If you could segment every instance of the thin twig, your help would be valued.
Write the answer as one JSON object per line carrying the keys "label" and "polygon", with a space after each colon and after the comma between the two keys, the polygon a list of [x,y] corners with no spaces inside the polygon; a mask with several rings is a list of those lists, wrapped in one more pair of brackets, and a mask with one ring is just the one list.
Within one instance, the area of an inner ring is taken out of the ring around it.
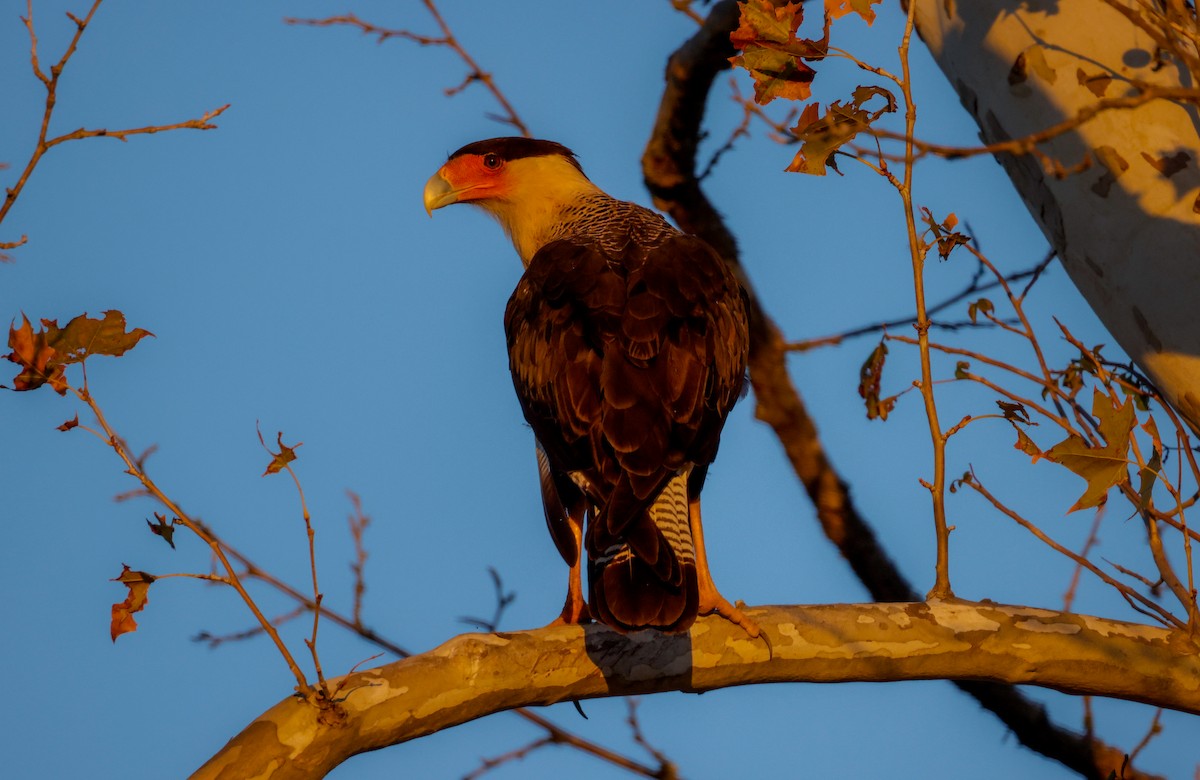
{"label": "thin twig", "polygon": [[[216,635],[206,631],[200,631],[193,637],[193,641],[207,643],[210,648],[214,649],[225,643],[248,640],[264,633],[263,628],[259,625],[241,631],[222,635]],[[304,614],[308,611],[306,606],[300,605],[288,612],[271,619],[271,623],[277,627],[294,619]]]}
{"label": "thin twig", "polygon": [[[1086,559],[1091,550],[1098,543],[1098,531],[1105,512],[1105,506],[1101,506],[1095,511],[1092,525],[1087,538],[1079,554],[1079,558]],[[1063,597],[1063,612],[1069,612],[1073,603],[1083,568],[1082,564],[1076,563],[1069,585]]]}
{"label": "thin twig", "polygon": [[[124,141],[130,136],[182,129],[210,130],[218,127],[210,122],[229,108],[229,104],[205,113],[202,117],[167,125],[158,125],[124,130],[88,129],[81,128],[72,132],[48,139],[49,124],[57,101],[57,89],[62,72],[75,52],[82,36],[103,0],[95,0],[88,12],[82,19],[70,13],[66,14],[76,25],[75,33],[58,62],[51,67],[49,77],[41,68],[38,51],[38,41],[33,20],[32,0],[27,0],[27,16],[21,17],[30,35],[31,67],[34,74],[45,86],[47,94],[40,128],[34,151],[15,184],[6,190],[4,202],[0,207],[0,223],[2,223],[19,196],[42,157],[48,150],[64,142],[93,137],[109,137]],[[6,259],[2,252],[25,244],[29,238],[24,235],[16,242],[0,242],[0,259]]]}
{"label": "thin twig", "polygon": [[1092,563],[1050,538],[1035,525],[1005,505],[983,486],[972,469],[969,478],[959,482],[973,489],[1000,511],[1009,517],[1053,549],[1074,561],[1120,592],[1131,603],[1136,602],[1149,611],[1143,613],[1153,617],[1169,627],[1183,628],[1186,624],[1169,612],[1104,572]]}
{"label": "thin twig", "polygon": [[424,5],[441,31],[441,37],[419,35],[406,30],[384,28],[359,19],[352,14],[317,19],[285,18],[284,22],[293,25],[326,26],[346,25],[356,27],[365,34],[376,36],[380,43],[393,38],[408,40],[423,45],[444,46],[451,49],[467,66],[468,71],[462,82],[456,86],[446,89],[447,96],[453,96],[474,82],[482,83],[505,112],[501,116],[489,115],[493,119],[513,127],[523,136],[532,137],[528,128],[497,84],[490,73],[482,69],[471,55],[460,43],[439,11],[433,0],[423,0]]}
{"label": "thin twig", "polygon": [[935,581],[926,598],[946,599],[954,597],[949,575],[949,537],[951,529],[947,521],[945,503],[945,457],[946,437],[940,425],[934,390],[929,337],[929,318],[925,302],[924,263],[927,250],[917,233],[916,217],[912,198],[914,169],[913,141],[917,111],[913,96],[909,56],[909,49],[915,22],[916,3],[910,3],[899,53],[902,73],[899,83],[905,106],[905,145],[903,182],[897,186],[903,205],[913,277],[917,319],[916,324],[921,373],[920,386],[926,413],[932,447],[934,476],[931,483],[925,483],[931,493],[936,545]]}
{"label": "thin twig", "polygon": [[126,465],[128,473],[139,481],[152,496],[177,518],[179,522],[194,533],[208,545],[224,570],[230,584],[237,592],[281,654],[297,682],[297,689],[306,699],[313,701],[313,691],[295,660],[275,629],[246,590],[237,572],[227,556],[220,541],[201,523],[192,518],[170,499],[137,463],[135,458],[111,427],[98,404],[88,389],[85,377],[83,388],[72,388],[77,397],[91,409],[110,446]]}
{"label": "thin twig", "polygon": [[364,531],[370,523],[370,518],[363,513],[360,496],[353,491],[347,490],[346,492],[352,504],[353,511],[348,520],[352,539],[355,549],[355,560],[349,565],[354,576],[353,623],[357,626],[362,626],[362,607],[365,590],[364,567],[368,555],[363,542]]}
{"label": "thin twig", "polygon": [[[787,350],[801,352],[820,347],[837,345],[849,339],[882,332],[915,323],[917,318],[914,314],[859,327],[828,336],[787,343]],[[931,317],[972,296],[1002,286],[996,279],[985,283],[980,283],[983,267],[973,275],[967,286],[962,290],[934,305],[927,308],[927,314]],[[1028,278],[1032,281],[1039,277],[1049,260],[1044,260],[1031,268],[1008,275],[1006,279],[1010,282]],[[930,327],[948,330],[956,330],[969,325],[975,327],[974,323],[961,322],[941,323],[930,320]],[[1004,324],[1011,324],[1006,319]]]}

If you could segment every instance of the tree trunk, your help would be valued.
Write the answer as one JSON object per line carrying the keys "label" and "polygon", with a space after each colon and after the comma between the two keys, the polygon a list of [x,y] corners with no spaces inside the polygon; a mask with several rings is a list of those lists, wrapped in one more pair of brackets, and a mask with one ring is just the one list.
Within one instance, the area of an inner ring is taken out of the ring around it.
{"label": "tree trunk", "polygon": [[[1105,110],[1038,149],[1068,169],[1090,158],[1090,168],[1061,178],[1047,173],[1037,155],[997,155],[1072,279],[1112,335],[1192,427],[1200,432],[1200,322],[1194,302],[1200,287],[1200,143],[1195,106],[1157,98],[1136,107]],[[1092,110],[1099,101],[1138,100],[1136,81],[1173,89],[1192,87],[1188,70],[1173,60],[1159,61],[1154,40],[1102,0],[913,0],[917,5],[917,29],[989,144],[1024,137]]]}
{"label": "tree trunk", "polygon": [[304,780],[320,777],[355,754],[403,742],[503,710],[589,698],[668,691],[701,692],[730,686],[774,682],[878,682],[921,679],[969,679],[1038,685],[1070,693],[1112,696],[1200,714],[1200,659],[1193,646],[1167,630],[1100,618],[988,603],[915,603],[755,607],[748,611],[769,636],[772,650],[720,617],[701,618],[688,634],[666,635],[651,630],[623,636],[599,625],[548,627],[529,631],[462,635],[427,653],[330,681],[341,711],[326,714],[292,696],[261,715],[192,776],[194,780],[247,777]]}

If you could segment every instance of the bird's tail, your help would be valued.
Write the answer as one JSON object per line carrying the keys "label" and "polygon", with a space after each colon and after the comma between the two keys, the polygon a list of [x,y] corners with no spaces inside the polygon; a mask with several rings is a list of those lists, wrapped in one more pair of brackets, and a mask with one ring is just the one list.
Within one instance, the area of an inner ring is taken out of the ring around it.
{"label": "bird's tail", "polygon": [[650,506],[639,511],[644,515],[627,524],[628,533],[623,540],[614,540],[603,549],[589,551],[589,600],[593,617],[622,632],[650,628],[671,632],[685,632],[696,619],[699,601],[695,553],[689,522],[688,473],[684,471],[672,478]]}

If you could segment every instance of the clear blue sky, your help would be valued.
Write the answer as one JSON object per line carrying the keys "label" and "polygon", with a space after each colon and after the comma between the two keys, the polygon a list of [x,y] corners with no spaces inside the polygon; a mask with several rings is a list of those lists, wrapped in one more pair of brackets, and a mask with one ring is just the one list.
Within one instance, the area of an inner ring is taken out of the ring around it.
{"label": "clear blue sky", "polygon": [[[156,335],[124,358],[89,362],[91,390],[134,450],[159,445],[149,470],[170,494],[269,570],[300,586],[309,575],[302,519],[290,479],[259,477],[267,462],[254,430],[303,442],[297,467],[316,526],[321,583],[329,606],[351,608],[347,488],[360,493],[369,516],[365,622],[414,652],[432,648],[465,628],[458,618],[492,614],[491,565],[517,595],[503,628],[538,627],[560,608],[566,572],[541,521],[530,436],[511,391],[500,319],[520,266],[497,226],[465,207],[425,217],[419,197],[426,178],[462,143],[509,132],[485,116],[497,108],[479,86],[447,99],[465,70],[450,52],[395,40],[380,46],[350,30],[286,27],[281,17],[344,13],[432,35],[437,31],[419,3],[110,3],[102,6],[62,79],[52,133],[177,122],[231,102],[216,131],[72,142],[49,152],[0,231],[0,240],[30,239],[0,271],[0,313],[59,319],[116,308]],[[181,531],[174,552],[144,527],[155,506],[111,498],[134,487],[111,452],[83,431],[55,431],[78,407],[48,392],[0,395],[0,484],[4,492],[0,579],[9,603],[0,654],[13,694],[3,719],[5,777],[183,777],[294,685],[276,652],[261,638],[210,649],[189,639],[200,631],[238,632],[252,621],[233,593],[181,578],[155,584],[138,632],[111,643],[107,629],[122,562],[156,574],[208,570],[206,549]],[[746,776],[1068,778],[1067,771],[1019,747],[1000,724],[947,683],[772,686],[642,699],[643,730],[691,778]],[[466,47],[497,79],[534,132],[574,148],[594,180],[616,196],[647,203],[638,163],[657,104],[666,57],[694,28],[664,1],[445,3],[441,8]],[[707,188],[742,243],[745,264],[767,308],[791,338],[816,337],[911,311],[911,283],[898,198],[871,172],[844,162],[845,177],[805,178],[781,172],[792,154],[757,130],[719,165]],[[860,602],[867,596],[813,521],[813,511],[748,399],[733,413],[705,497],[714,574],[725,595],[752,603]],[[931,472],[923,410],[907,395],[887,424],[867,422],[856,389],[859,366],[874,344],[862,341],[793,358],[792,371],[856,500],[918,590],[931,585],[933,544],[927,494],[916,481]],[[1059,608],[1072,568],[972,497],[951,496],[954,583],[960,596]],[[1010,271],[1034,264],[1047,246],[992,160],[920,167],[918,202],[969,222],[992,259]],[[1015,453],[1005,424],[955,439],[950,472],[972,465],[1066,544],[1079,548],[1092,517],[1063,514],[1082,489],[1077,479]],[[350,760],[335,778],[455,778],[539,735],[524,721],[504,713],[424,740]],[[45,93],[29,71],[23,3],[8,1],[0,14],[0,161],[23,167],[35,139]],[[1053,353],[1066,356],[1049,316],[1056,313],[1089,343],[1110,341],[1056,265],[1032,296],[1032,311]],[[923,50],[914,55],[924,137],[970,144],[975,130]],[[1200,756],[1197,719],[1169,713],[1139,765],[1170,777],[1190,777]],[[550,748],[492,773],[495,778],[620,778],[624,773],[566,749]],[[561,725],[635,755],[617,700],[586,702],[587,722],[567,704],[548,711]],[[893,69],[900,21],[891,7],[872,30],[854,19],[836,25],[834,43]],[[1143,736],[1153,712],[1144,706],[1096,701],[1098,735],[1129,749]],[[44,67],[58,57],[73,28],[61,12],[87,10],[83,3],[35,2]],[[338,675],[378,651],[328,625],[319,640],[325,671]],[[1135,566],[1144,563],[1136,527],[1114,511],[1102,528],[1100,553]],[[709,152],[741,117],[722,78],[711,103]],[[961,288],[972,269],[963,259],[928,267],[933,299]],[[818,79],[818,99],[842,99],[861,78],[844,65],[827,63]],[[1120,599],[1085,579],[1076,607],[1132,620]],[[943,420],[994,408],[990,396],[947,386]],[[1030,688],[1062,724],[1081,729],[1080,700]],[[912,356],[894,348],[884,387],[895,393],[916,376]],[[288,624],[282,633],[300,657],[307,620]],[[259,588],[266,612],[286,613],[289,603]],[[991,334],[979,341],[1005,355],[1005,341]]]}

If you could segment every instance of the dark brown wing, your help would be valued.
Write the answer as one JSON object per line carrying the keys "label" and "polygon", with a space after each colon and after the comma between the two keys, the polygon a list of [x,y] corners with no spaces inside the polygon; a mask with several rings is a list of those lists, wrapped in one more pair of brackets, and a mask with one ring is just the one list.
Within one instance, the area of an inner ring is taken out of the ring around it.
{"label": "dark brown wing", "polygon": [[700,475],[716,455],[721,427],[742,389],[748,343],[744,295],[721,258],[701,240],[677,234],[649,248],[630,242],[617,252],[604,252],[595,244],[559,240],[537,252],[510,300],[505,320],[514,385],[527,420],[541,443],[553,472],[578,475],[597,510],[585,537],[590,561],[602,560],[620,545],[628,545],[639,562],[665,587],[681,589],[683,576],[675,550],[655,525],[648,510],[674,476],[697,465]]}

